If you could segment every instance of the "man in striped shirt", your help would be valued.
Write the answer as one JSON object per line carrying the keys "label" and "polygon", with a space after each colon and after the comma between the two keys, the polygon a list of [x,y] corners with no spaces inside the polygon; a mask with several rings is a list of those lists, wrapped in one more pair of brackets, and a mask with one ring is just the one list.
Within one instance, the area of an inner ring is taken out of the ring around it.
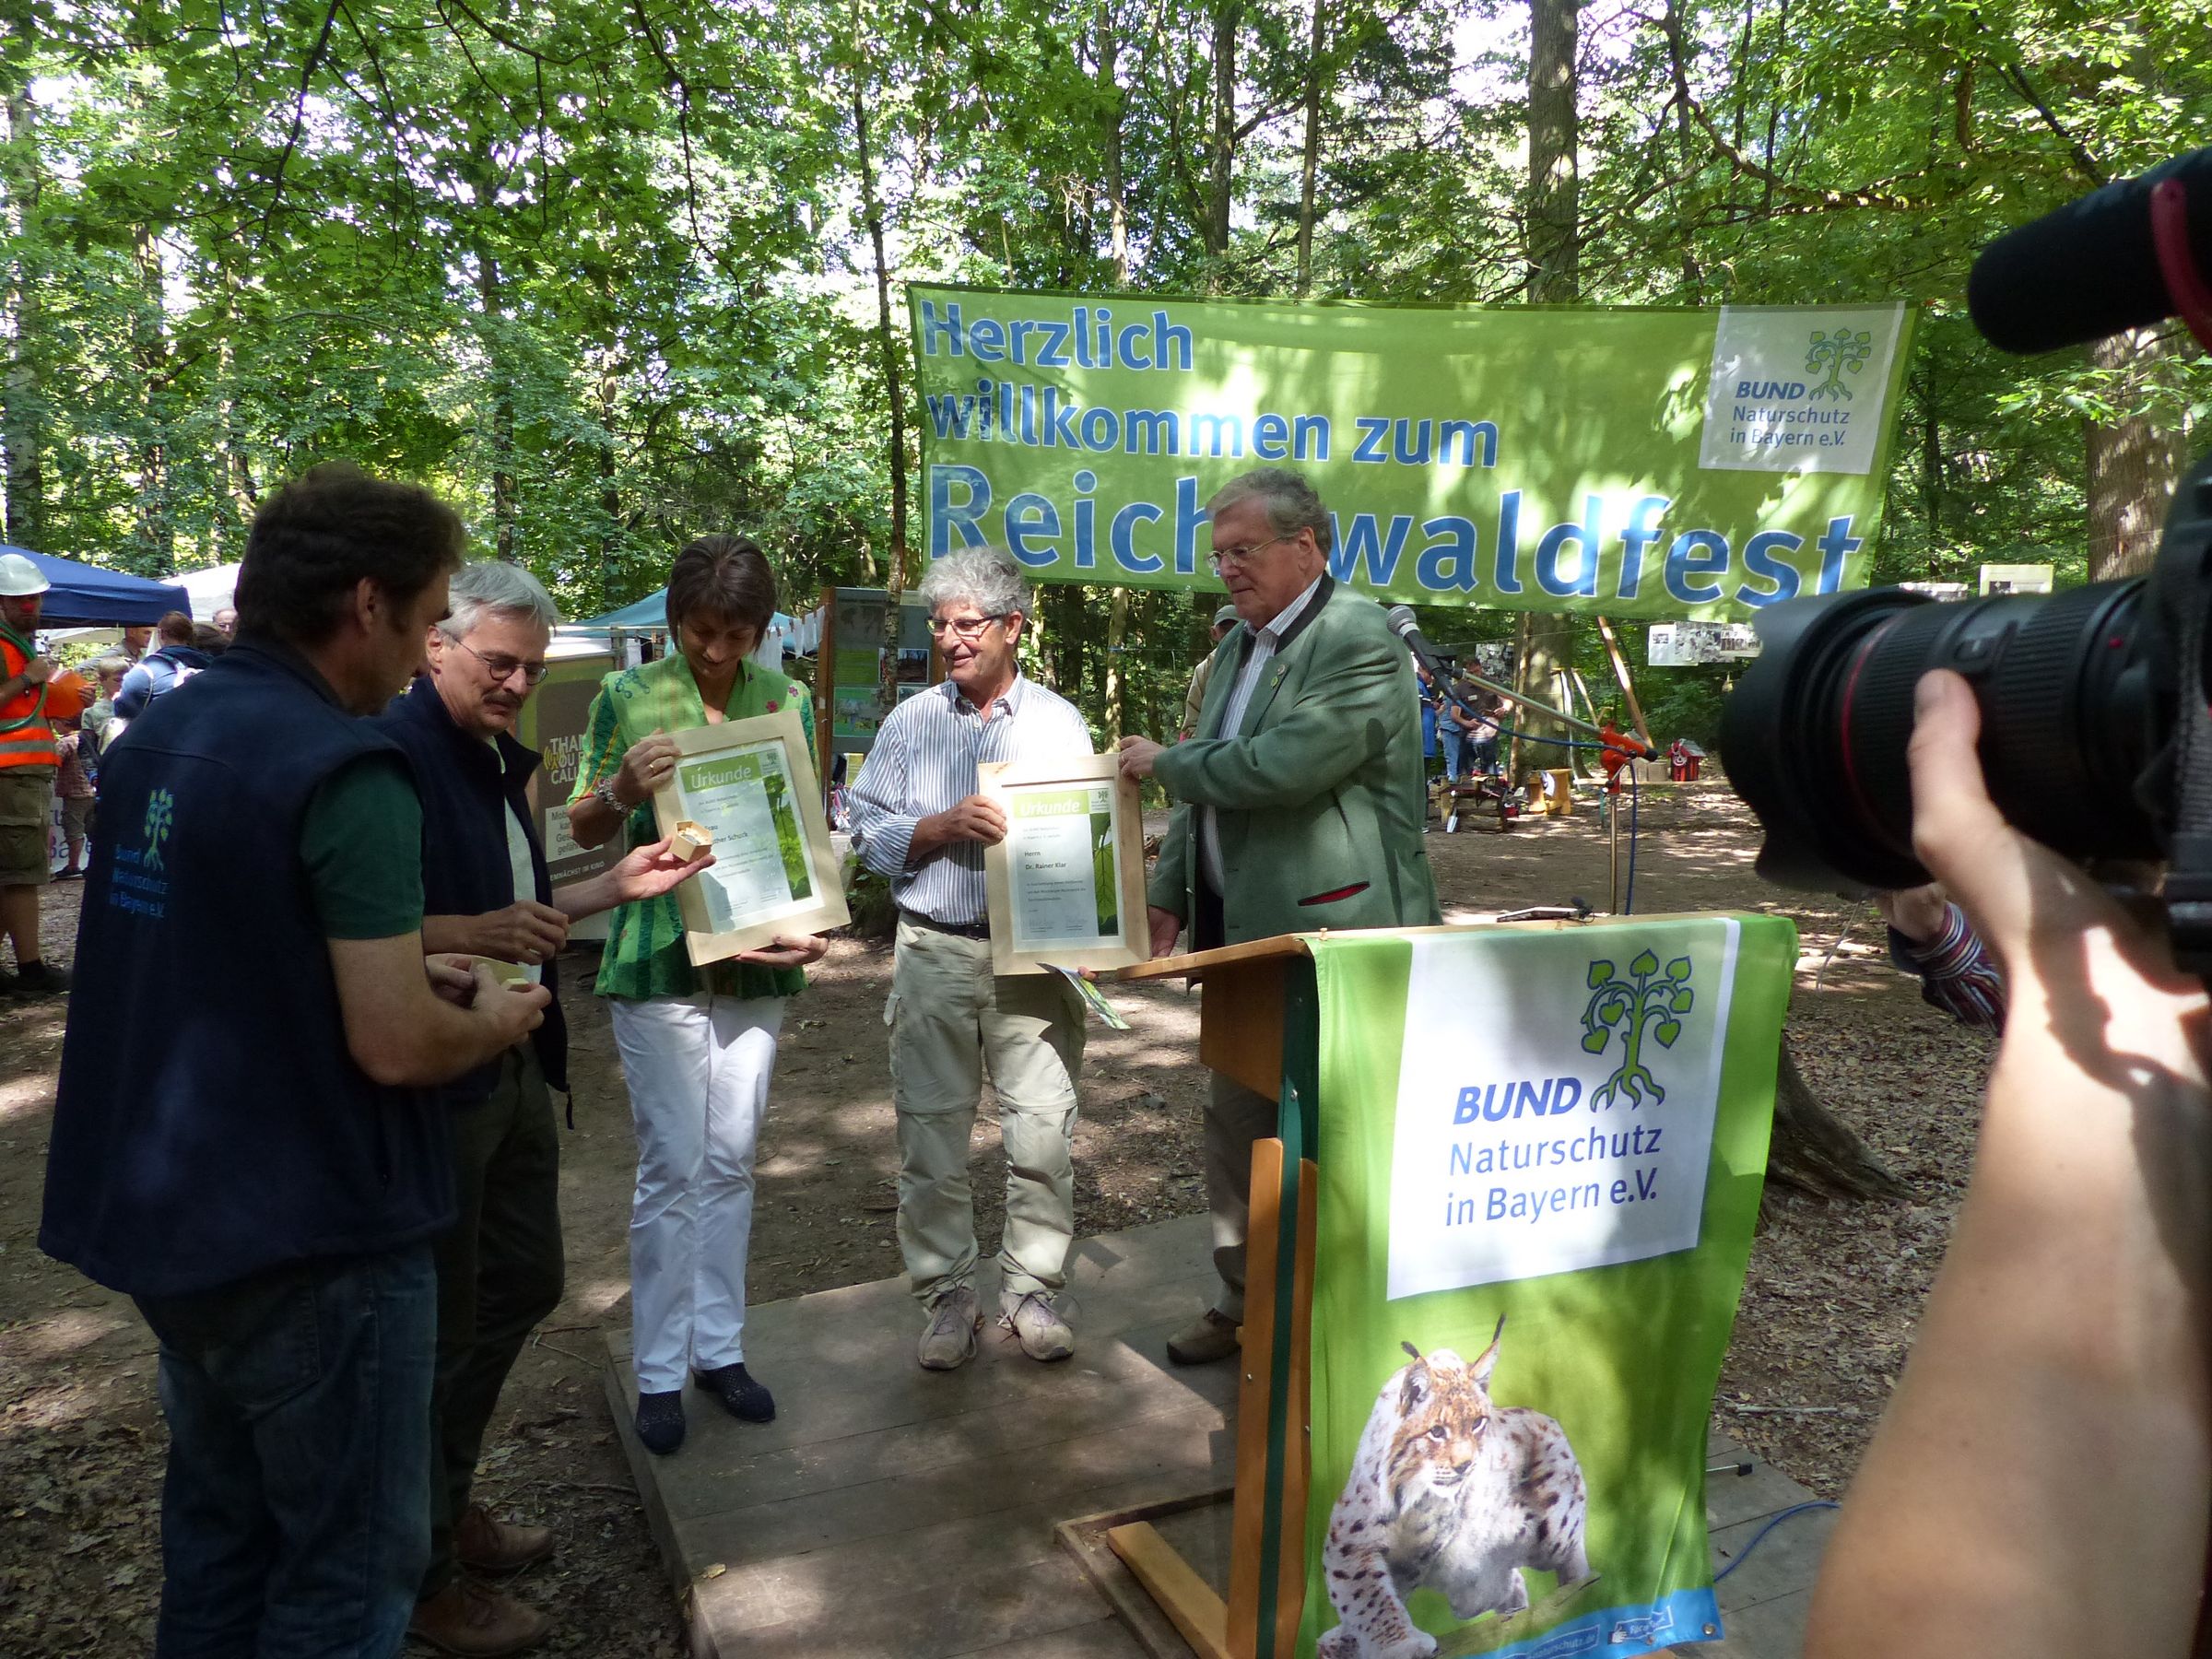
{"label": "man in striped shirt", "polygon": [[898,1233],[913,1293],[930,1312],[916,1354],[924,1369],[952,1371],[974,1356],[980,1314],[973,1281],[978,1257],[968,1171],[971,1136],[985,1066],[997,1097],[1008,1173],[999,1269],[1000,1322],[1033,1359],[1058,1360],[1073,1353],[1074,1334],[1055,1303],[1073,1236],[1072,1141],[1084,1031],[1080,999],[1057,974],[995,976],[992,968],[983,852],[1007,830],[1002,809],[978,793],[978,763],[1090,755],[1092,739],[1082,715],[1066,700],[1019,674],[1016,647],[1034,604],[1017,564],[997,549],[971,549],[938,559],[919,587],[949,678],[900,704],[884,722],[852,792],[851,813],[861,860],[888,879],[900,912],[892,992],[886,1011],[901,1159]]}

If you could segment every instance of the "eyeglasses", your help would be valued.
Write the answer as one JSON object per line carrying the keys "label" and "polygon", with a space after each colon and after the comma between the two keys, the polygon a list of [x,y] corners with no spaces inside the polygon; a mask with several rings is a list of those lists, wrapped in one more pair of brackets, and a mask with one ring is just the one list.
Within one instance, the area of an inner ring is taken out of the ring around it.
{"label": "eyeglasses", "polygon": [[964,641],[971,642],[980,639],[992,623],[1005,621],[1013,612],[970,618],[931,618],[925,625],[933,635],[942,636],[948,633]]}
{"label": "eyeglasses", "polygon": [[1220,575],[1227,565],[1234,564],[1241,567],[1249,563],[1262,550],[1293,538],[1285,536],[1277,536],[1266,541],[1241,547],[1218,550],[1208,555],[1208,564],[1214,574]]}
{"label": "eyeglasses", "polygon": [[529,662],[503,654],[487,654],[477,651],[459,639],[450,641],[477,659],[491,676],[495,683],[503,684],[520,669],[528,687],[535,687],[543,681],[549,670],[548,665],[543,661]]}

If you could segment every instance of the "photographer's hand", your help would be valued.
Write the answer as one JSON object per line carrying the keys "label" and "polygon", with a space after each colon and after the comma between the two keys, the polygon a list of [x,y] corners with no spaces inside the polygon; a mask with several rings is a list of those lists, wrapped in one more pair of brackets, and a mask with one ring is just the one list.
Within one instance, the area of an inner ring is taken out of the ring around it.
{"label": "photographer's hand", "polygon": [[2206,1302],[2212,1248],[2212,1105],[2206,1087],[2204,986],[2174,971],[2162,939],[2143,929],[2078,869],[2010,828],[1989,801],[1975,747],[1980,710],[1963,680],[1943,672],[1924,678],[1911,753],[1916,852],[2004,961],[2014,1006],[1987,1092],[1972,1178],[1899,1391],[1862,1465],[1822,1565],[1806,1651],[1809,1659],[1875,1653],[1896,1659],[2002,1653],[2180,1656],[2190,1652],[2202,1591],[2212,1483],[2212,1320]]}

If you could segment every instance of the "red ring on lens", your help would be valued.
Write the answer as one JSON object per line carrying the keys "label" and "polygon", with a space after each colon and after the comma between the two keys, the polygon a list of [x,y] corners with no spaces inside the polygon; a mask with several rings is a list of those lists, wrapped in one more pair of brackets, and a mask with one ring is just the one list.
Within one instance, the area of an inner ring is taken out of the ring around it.
{"label": "red ring on lens", "polygon": [[1857,686],[1867,661],[1885,634],[1901,620],[1906,612],[1900,610],[1868,633],[1859,645],[1844,686],[1839,724],[1843,777],[1863,825],[1870,830],[1879,830],[1879,820],[1865,794],[1856,771],[1851,736],[1853,713]]}

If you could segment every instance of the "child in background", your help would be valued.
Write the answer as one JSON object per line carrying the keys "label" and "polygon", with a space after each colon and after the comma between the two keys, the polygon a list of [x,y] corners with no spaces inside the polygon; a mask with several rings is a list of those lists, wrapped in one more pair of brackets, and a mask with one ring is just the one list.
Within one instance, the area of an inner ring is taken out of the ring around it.
{"label": "child in background", "polygon": [[85,877],[89,827],[94,805],[95,784],[87,763],[88,757],[79,715],[53,718],[53,725],[62,762],[55,777],[55,797],[61,808],[66,855],[66,866],[54,877],[58,880],[79,880]]}

